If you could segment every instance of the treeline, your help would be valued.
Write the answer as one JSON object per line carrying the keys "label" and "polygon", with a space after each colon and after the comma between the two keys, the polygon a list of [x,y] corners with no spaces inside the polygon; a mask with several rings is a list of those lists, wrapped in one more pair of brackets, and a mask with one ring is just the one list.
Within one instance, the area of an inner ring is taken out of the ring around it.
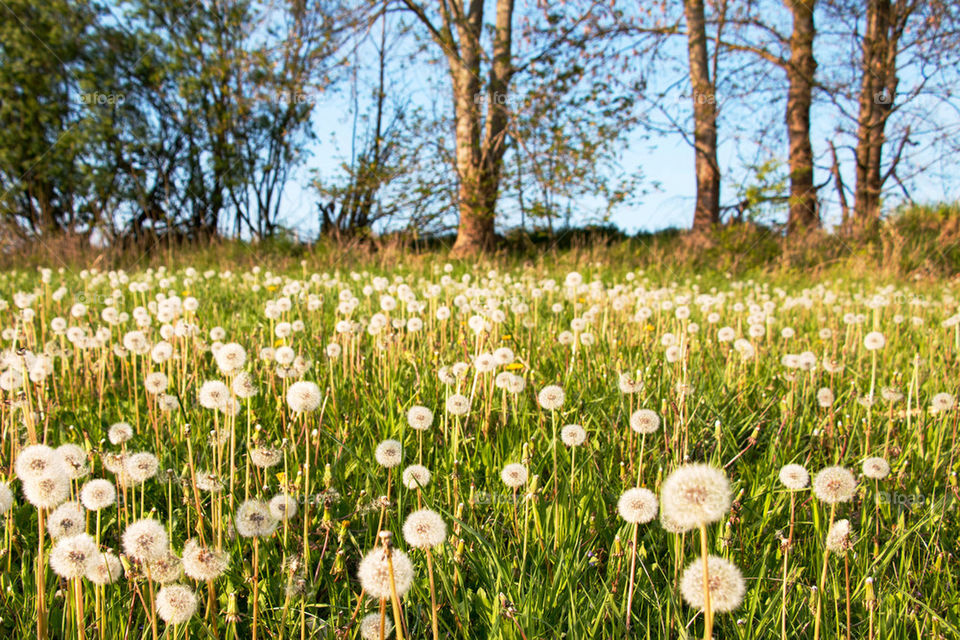
{"label": "treeline", "polygon": [[[841,211],[845,227],[869,226],[879,219],[886,198],[911,202],[915,183],[944,165],[957,152],[958,104],[954,96],[960,58],[960,8],[950,0],[674,0],[653,4],[580,0],[518,4],[513,0],[289,1],[263,4],[249,0],[127,0],[120,2],[7,0],[0,28],[0,222],[5,237],[24,239],[59,233],[93,235],[112,243],[231,235],[270,236],[280,230],[282,195],[311,149],[325,147],[316,137],[318,107],[351,95],[351,148],[339,176],[319,175],[314,181],[319,227],[330,235],[359,235],[386,221],[427,234],[457,219],[456,252],[469,253],[495,246],[495,221],[508,213],[546,225],[572,218],[590,201],[600,217],[639,200],[650,186],[637,169],[619,161],[628,143],[680,135],[691,147],[697,188],[693,214],[695,232],[772,209],[788,211],[787,230],[800,233],[819,226],[827,201]],[[725,145],[736,151],[737,163],[720,159]]]}

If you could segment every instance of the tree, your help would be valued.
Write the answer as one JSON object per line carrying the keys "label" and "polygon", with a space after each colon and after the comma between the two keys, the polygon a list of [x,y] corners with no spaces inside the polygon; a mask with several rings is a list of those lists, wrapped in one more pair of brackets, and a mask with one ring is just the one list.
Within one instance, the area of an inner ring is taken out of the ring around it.
{"label": "tree", "polygon": [[[852,64],[833,66],[824,81],[834,104],[845,121],[837,131],[851,143],[831,144],[833,154],[848,148],[854,160],[854,178],[852,219],[845,220],[845,226],[868,228],[879,221],[884,196],[898,192],[901,198],[911,202],[910,182],[950,155],[955,138],[957,65],[960,61],[960,6],[948,0],[870,0],[863,2],[848,0],[824,0],[828,18],[840,27],[831,45],[855,52]],[[838,170],[833,173],[843,202],[846,198],[842,172]]]}
{"label": "tree", "polygon": [[116,106],[118,97],[107,88],[110,80],[90,76],[88,62],[97,56],[95,49],[99,10],[89,3],[57,0],[47,3],[13,0],[3,6],[6,15],[0,24],[0,188],[0,212],[8,227],[23,235],[32,236],[86,228],[92,220],[80,210],[90,196],[92,186],[85,152],[96,127],[96,120]]}
{"label": "tree", "polygon": [[792,15],[793,27],[789,42],[790,58],[785,67],[788,85],[786,107],[786,121],[788,136],[790,180],[790,199],[788,221],[788,228],[791,233],[819,226],[819,219],[817,190],[814,184],[814,160],[810,132],[810,115],[817,64],[814,55],[814,43],[815,33],[814,14],[815,0],[784,0]]}
{"label": "tree", "polygon": [[696,185],[696,201],[693,225],[694,231],[704,231],[720,221],[720,184],[721,176],[717,156],[717,116],[716,87],[711,77],[709,61],[704,4],[704,0],[684,0],[684,11],[687,27],[689,74],[692,92]]}
{"label": "tree", "polygon": [[[784,73],[786,81],[784,107],[784,120],[786,125],[790,184],[789,209],[787,222],[788,232],[795,233],[819,226],[819,210],[817,190],[814,181],[814,157],[811,139],[811,110],[816,79],[817,62],[814,53],[814,42],[816,34],[814,16],[816,0],[782,0],[782,4],[789,12],[792,24],[791,32],[787,35],[780,30],[776,7],[770,3],[752,1],[743,3],[728,21],[732,28],[730,35],[721,45],[728,50],[746,53]],[[765,79],[767,87],[773,85],[774,91],[783,91],[782,85],[776,80]]]}

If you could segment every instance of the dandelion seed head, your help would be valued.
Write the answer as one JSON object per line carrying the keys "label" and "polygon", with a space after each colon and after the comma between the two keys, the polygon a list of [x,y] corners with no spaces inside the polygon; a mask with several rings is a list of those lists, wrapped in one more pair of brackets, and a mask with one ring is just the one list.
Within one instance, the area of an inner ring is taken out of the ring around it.
{"label": "dandelion seed head", "polygon": [[850,501],[855,493],[856,485],[856,480],[850,471],[840,466],[833,466],[824,469],[815,476],[813,483],[813,490],[818,499],[829,504]]}
{"label": "dandelion seed head", "polygon": [[56,540],[61,538],[73,536],[84,532],[86,525],[85,513],[83,507],[77,502],[65,502],[52,511],[49,515],[47,521],[47,530],[52,539]]}
{"label": "dandelion seed head", "polygon": [[462,416],[468,414],[470,410],[470,400],[461,394],[451,394],[447,399],[445,404],[447,412],[451,415],[456,416]]}
{"label": "dandelion seed head", "polygon": [[155,558],[150,559],[147,563],[149,574],[151,579],[160,584],[167,584],[179,580],[183,572],[183,564],[181,558],[168,549],[162,554]]}
{"label": "dandelion seed head", "polygon": [[853,537],[849,520],[845,519],[841,519],[833,523],[827,535],[825,543],[827,548],[834,553],[844,553],[852,548],[855,541]]}
{"label": "dandelion seed head", "polygon": [[383,633],[381,634],[381,618],[379,613],[370,613],[361,620],[360,627],[360,632],[362,640],[380,640],[380,638],[388,638],[393,631],[393,624],[390,615],[384,616]]}
{"label": "dandelion seed head", "polygon": [[626,522],[634,524],[647,523],[656,517],[658,510],[658,504],[656,496],[653,492],[645,488],[632,488],[623,492],[618,502],[617,508],[619,514]]}
{"label": "dandelion seed head", "polygon": [[403,525],[403,536],[407,543],[414,547],[423,549],[437,547],[445,541],[447,533],[446,525],[442,517],[437,513],[429,509],[421,509],[410,514]]}
{"label": "dandelion seed head", "polygon": [[22,486],[25,499],[38,509],[50,509],[57,506],[68,498],[70,490],[70,478],[57,467],[42,475],[24,481]]}
{"label": "dandelion seed head", "polygon": [[96,543],[90,535],[81,533],[59,539],[53,547],[50,554],[50,567],[58,576],[68,579],[77,578],[85,575],[91,560],[99,554]]}
{"label": "dandelion seed head", "polygon": [[278,525],[278,521],[272,514],[268,505],[261,501],[252,499],[244,502],[238,507],[234,520],[237,533],[243,537],[265,537],[273,534]]}
{"label": "dandelion seed head", "polygon": [[119,557],[112,553],[97,553],[91,559],[87,566],[85,575],[87,579],[95,584],[100,585],[112,584],[118,580],[123,574],[123,568]]}
{"label": "dandelion seed head", "polygon": [[271,515],[278,521],[288,520],[296,515],[298,509],[297,500],[286,494],[278,494],[271,499],[268,504]]}
{"label": "dandelion seed head", "polygon": [[282,461],[282,454],[280,450],[264,447],[255,447],[249,451],[251,464],[260,468],[268,468],[276,465]]}
{"label": "dandelion seed head", "polygon": [[201,545],[194,539],[189,539],[184,546],[182,558],[184,570],[187,576],[197,581],[204,582],[215,580],[225,571],[229,564],[229,555],[225,552],[207,548]]}
{"label": "dandelion seed head", "polygon": [[[391,598],[391,589],[389,567],[386,551],[379,547],[367,553],[361,561],[358,568],[358,577],[366,594],[373,599]],[[391,549],[394,580],[398,597],[402,598],[412,586],[414,573],[412,564],[406,553],[397,549]]]}
{"label": "dandelion seed head", "polygon": [[63,469],[71,479],[77,479],[86,476],[89,472],[87,464],[87,454],[85,450],[76,444],[70,443],[59,446],[55,451],[60,460]]}
{"label": "dandelion seed head", "polygon": [[385,468],[392,468],[397,466],[402,462],[403,454],[402,446],[400,442],[392,439],[388,439],[381,442],[377,447],[375,451],[375,458],[378,464]]}
{"label": "dandelion seed head", "polygon": [[429,408],[422,406],[412,406],[407,413],[407,421],[409,426],[414,430],[423,431],[429,429],[432,425],[434,417],[433,413]]}
{"label": "dandelion seed head", "polygon": [[518,488],[526,484],[528,477],[528,470],[523,464],[517,463],[506,464],[501,473],[501,479],[509,488]]}
{"label": "dandelion seed head", "polygon": [[705,464],[685,464],[678,468],[667,477],[662,486],[661,493],[661,507],[677,525],[689,529],[714,522],[722,518],[729,509],[731,501],[731,492],[728,479],[723,471]]}
{"label": "dandelion seed head", "polygon": [[402,482],[408,489],[413,490],[426,487],[430,483],[431,477],[431,473],[425,466],[418,464],[407,466],[403,471],[402,476]]}
{"label": "dandelion seed head", "polygon": [[126,458],[124,466],[124,471],[127,477],[131,482],[139,484],[155,476],[159,468],[159,462],[154,454],[147,452],[139,452],[131,455]]}
{"label": "dandelion seed head", "polygon": [[881,349],[885,346],[886,342],[885,338],[881,332],[874,331],[865,335],[863,340],[864,348],[870,351],[875,351]]}
{"label": "dandelion seed head", "polygon": [[[739,568],[731,562],[717,556],[709,555],[707,562],[708,580],[711,608],[714,612],[722,613],[732,611],[740,606],[746,590],[745,582]],[[688,605],[695,609],[704,609],[705,597],[703,578],[703,558],[701,557],[693,561],[684,571],[681,578],[681,593]]]}
{"label": "dandelion seed head", "polygon": [[62,459],[51,447],[40,444],[28,446],[21,450],[16,460],[15,467],[15,472],[18,478],[25,482],[54,474],[65,475],[66,471],[63,467]]}
{"label": "dandelion seed head", "polygon": [[890,472],[890,465],[883,457],[871,457],[864,460],[862,464],[863,475],[869,478],[878,480],[886,478]]}
{"label": "dandelion seed head", "polygon": [[147,562],[163,555],[168,550],[168,540],[166,531],[161,523],[151,518],[145,518],[129,524],[122,535],[122,543],[125,554],[134,559],[143,562]]}
{"label": "dandelion seed head", "polygon": [[561,440],[567,447],[574,447],[582,445],[586,438],[586,432],[583,427],[577,424],[570,424],[563,427],[561,431]]}
{"label": "dandelion seed head", "polygon": [[542,389],[538,394],[538,401],[541,407],[546,410],[557,410],[563,407],[565,396],[563,389],[556,385],[548,385]]}
{"label": "dandelion seed head", "polygon": [[659,416],[655,411],[648,409],[639,409],[630,416],[629,422],[630,426],[636,433],[643,434],[648,434],[656,432],[660,428],[661,420]]}
{"label": "dandelion seed head", "polygon": [[247,354],[244,348],[240,345],[236,343],[229,343],[222,346],[215,356],[216,363],[221,372],[225,374],[231,374],[242,368],[245,363],[247,358]]}
{"label": "dandelion seed head", "polygon": [[13,493],[8,483],[0,481],[0,515],[3,515],[12,509],[14,502],[14,498]]}
{"label": "dandelion seed head", "polygon": [[171,584],[161,588],[157,594],[156,599],[157,615],[168,624],[175,625],[187,622],[194,614],[197,608],[198,601],[194,592],[190,587],[180,584]]}
{"label": "dandelion seed head", "polygon": [[806,488],[809,483],[809,474],[803,466],[798,464],[787,464],[780,469],[779,478],[780,482],[788,489],[793,490],[798,490]]}
{"label": "dandelion seed head", "polygon": [[933,396],[931,403],[932,410],[936,413],[948,411],[954,407],[955,403],[955,397],[951,394],[944,391]]}
{"label": "dandelion seed head", "polygon": [[299,381],[292,384],[287,391],[287,401],[290,408],[294,413],[309,413],[314,411],[319,407],[322,396],[319,388],[315,383],[308,381]]}

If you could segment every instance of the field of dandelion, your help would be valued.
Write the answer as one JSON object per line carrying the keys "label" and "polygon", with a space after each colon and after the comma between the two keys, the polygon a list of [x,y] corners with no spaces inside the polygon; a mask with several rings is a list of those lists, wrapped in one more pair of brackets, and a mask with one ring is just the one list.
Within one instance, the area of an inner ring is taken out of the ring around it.
{"label": "field of dandelion", "polygon": [[2,441],[0,445],[0,638],[701,638],[960,638],[955,395],[960,367],[960,299],[955,282],[917,284],[630,271],[630,265],[479,265],[427,260],[408,266],[191,267],[188,263],[130,271],[44,269],[0,274]]}

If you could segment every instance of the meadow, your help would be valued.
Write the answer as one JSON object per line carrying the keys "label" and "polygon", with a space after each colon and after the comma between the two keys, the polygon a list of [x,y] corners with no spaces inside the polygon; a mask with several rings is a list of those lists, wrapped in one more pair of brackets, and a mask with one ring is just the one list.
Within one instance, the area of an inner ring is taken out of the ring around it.
{"label": "meadow", "polygon": [[452,263],[437,258],[392,264],[193,265],[182,259],[151,268],[10,270],[0,275],[2,438],[0,442],[0,636],[7,638],[465,638],[542,639],[633,638],[959,638],[956,387],[960,370],[960,300],[956,281],[724,274],[644,270],[619,261],[557,265],[503,262]]}

